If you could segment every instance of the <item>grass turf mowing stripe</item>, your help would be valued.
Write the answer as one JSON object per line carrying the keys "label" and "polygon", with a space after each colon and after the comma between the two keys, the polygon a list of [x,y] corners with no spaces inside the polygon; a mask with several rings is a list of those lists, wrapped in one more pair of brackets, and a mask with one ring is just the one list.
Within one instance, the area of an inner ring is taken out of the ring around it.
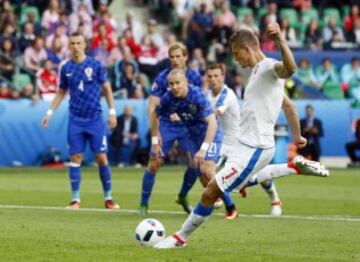
{"label": "grass turf mowing stripe", "polygon": [[[334,215],[335,216],[305,216],[287,215],[283,215],[280,217],[274,217],[270,215],[254,214],[239,214],[239,217],[250,218],[259,218],[282,219],[307,220],[313,220],[318,221],[322,220],[333,221],[356,222],[360,222],[360,218],[356,217],[346,217]],[[12,205],[0,205],[0,209],[21,209],[44,210],[54,210],[61,211],[80,212],[78,211],[85,212],[116,212],[133,213],[137,213],[138,210],[132,209],[124,209],[114,210],[95,208],[90,208],[70,209],[62,207],[50,206],[34,206]],[[152,210],[147,213],[152,214],[170,214],[172,215],[185,214],[184,212],[178,211]],[[214,215],[223,216],[223,214],[216,213]]]}

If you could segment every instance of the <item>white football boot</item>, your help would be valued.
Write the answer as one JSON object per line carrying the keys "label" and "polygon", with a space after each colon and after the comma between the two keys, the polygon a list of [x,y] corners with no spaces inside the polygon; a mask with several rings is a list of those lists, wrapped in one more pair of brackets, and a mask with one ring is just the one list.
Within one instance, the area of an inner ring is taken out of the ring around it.
{"label": "white football boot", "polygon": [[163,240],[162,240],[153,246],[153,248],[160,249],[166,249],[181,248],[186,246],[186,241],[182,240],[175,232],[174,234],[168,237],[167,237]]}
{"label": "white football boot", "polygon": [[303,175],[310,175],[324,177],[328,177],[330,174],[329,170],[322,164],[320,162],[308,160],[302,156],[298,155],[292,161],[292,162],[296,168],[298,168]]}

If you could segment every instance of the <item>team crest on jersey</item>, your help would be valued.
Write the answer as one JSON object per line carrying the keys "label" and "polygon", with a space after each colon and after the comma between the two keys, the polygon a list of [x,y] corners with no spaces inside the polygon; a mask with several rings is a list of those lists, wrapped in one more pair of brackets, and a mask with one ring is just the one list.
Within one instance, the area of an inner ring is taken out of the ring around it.
{"label": "team crest on jersey", "polygon": [[92,76],[93,70],[91,67],[88,67],[84,69],[84,71],[89,81],[92,80]]}

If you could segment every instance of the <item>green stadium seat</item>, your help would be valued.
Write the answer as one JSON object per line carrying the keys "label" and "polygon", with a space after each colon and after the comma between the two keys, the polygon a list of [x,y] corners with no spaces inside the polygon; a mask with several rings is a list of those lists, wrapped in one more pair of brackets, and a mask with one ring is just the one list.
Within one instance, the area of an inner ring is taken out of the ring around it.
{"label": "green stadium seat", "polygon": [[337,25],[342,27],[342,21],[339,10],[338,10],[335,8],[325,8],[323,14],[323,26],[326,26],[328,22],[331,17],[335,17],[336,21],[337,21]]}
{"label": "green stadium seat", "polygon": [[250,13],[251,14],[253,15],[253,10],[250,8],[244,7],[242,8],[237,8],[236,13],[235,13],[237,17],[238,21],[243,21],[245,16]]}
{"label": "green stadium seat", "polygon": [[343,5],[341,8],[342,13],[343,17],[348,17],[350,13],[350,6],[348,5]]}
{"label": "green stadium seat", "polygon": [[40,14],[39,9],[35,6],[27,6],[22,8],[21,13],[20,20],[21,24],[24,24],[26,22],[28,13],[33,12],[35,15],[35,20],[36,22],[40,22]]}
{"label": "green stadium seat", "polygon": [[257,9],[256,21],[258,25],[260,21],[263,16],[267,14],[267,9],[265,7],[261,7]]}
{"label": "green stadium seat", "polygon": [[306,10],[301,13],[302,19],[301,18],[302,24],[307,26],[313,18],[314,19],[319,19],[319,15],[317,10],[313,8],[312,9]]}
{"label": "green stadium seat", "polygon": [[328,82],[330,83],[325,83],[323,90],[324,95],[325,95],[332,99],[343,99],[344,97],[343,91],[341,89],[339,84],[332,82]]}
{"label": "green stadium seat", "polygon": [[281,9],[279,14],[281,19],[286,18],[289,20],[290,25],[296,28],[299,28],[300,26],[300,24],[296,10],[292,8],[284,8],[282,9]]}
{"label": "green stadium seat", "polygon": [[13,81],[15,85],[15,89],[18,91],[21,91],[25,85],[33,83],[32,82],[31,78],[28,74],[18,73],[20,74],[15,74],[13,78]]}

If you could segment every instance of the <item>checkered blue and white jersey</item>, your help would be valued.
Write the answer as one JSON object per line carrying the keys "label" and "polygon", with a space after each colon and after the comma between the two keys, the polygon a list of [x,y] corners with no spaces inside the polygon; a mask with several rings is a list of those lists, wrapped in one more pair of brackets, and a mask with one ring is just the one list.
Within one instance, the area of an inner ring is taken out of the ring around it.
{"label": "checkered blue and white jersey", "polygon": [[60,89],[69,90],[70,96],[69,109],[70,107],[70,117],[85,120],[96,119],[102,116],[102,111],[100,102],[101,96],[102,85],[108,81],[106,69],[102,66],[100,62],[93,58],[87,56],[83,62],[79,64],[72,60],[65,61],[60,68]]}

